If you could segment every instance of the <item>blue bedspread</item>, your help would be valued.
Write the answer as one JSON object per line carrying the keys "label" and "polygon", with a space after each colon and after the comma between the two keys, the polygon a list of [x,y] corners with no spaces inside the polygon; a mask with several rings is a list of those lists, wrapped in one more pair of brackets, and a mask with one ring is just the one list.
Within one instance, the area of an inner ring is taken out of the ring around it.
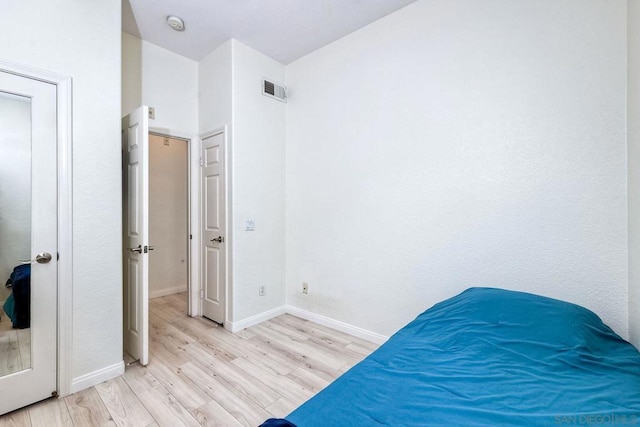
{"label": "blue bedspread", "polygon": [[615,426],[640,425],[640,355],[636,349],[617,335],[592,312],[577,305],[526,293],[487,288],[472,288],[427,310],[389,339],[384,345],[286,418],[299,427],[326,426],[588,426]]}

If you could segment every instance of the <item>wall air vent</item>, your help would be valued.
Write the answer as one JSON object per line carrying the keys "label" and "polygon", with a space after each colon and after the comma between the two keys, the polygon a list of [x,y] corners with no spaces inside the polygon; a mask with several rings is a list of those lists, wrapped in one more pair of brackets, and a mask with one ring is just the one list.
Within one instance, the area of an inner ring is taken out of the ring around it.
{"label": "wall air vent", "polygon": [[267,96],[282,102],[286,102],[287,98],[286,87],[277,84],[264,78],[262,80],[262,91],[263,95]]}

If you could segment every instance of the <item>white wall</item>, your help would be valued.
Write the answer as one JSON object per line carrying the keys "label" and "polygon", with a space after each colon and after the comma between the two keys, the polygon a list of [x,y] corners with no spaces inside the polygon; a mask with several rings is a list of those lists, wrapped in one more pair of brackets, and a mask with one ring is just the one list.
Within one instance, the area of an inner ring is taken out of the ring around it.
{"label": "white wall", "polygon": [[226,125],[231,125],[233,112],[232,101],[232,40],[229,40],[200,61],[198,78],[199,98],[198,108],[199,118],[199,133],[203,133],[219,129]]}
{"label": "white wall", "polygon": [[188,185],[188,149],[186,141],[173,138],[169,138],[166,146],[164,137],[150,134],[149,141],[149,243],[155,247],[149,258],[149,296],[153,298],[187,291],[188,275]]}
{"label": "white wall", "polygon": [[627,99],[628,105],[627,119],[628,157],[628,171],[629,177],[628,188],[629,226],[628,230],[629,238],[629,328],[630,341],[640,348],[640,29],[638,23],[640,23],[640,3],[636,0],[628,0],[628,22],[627,26],[628,34],[627,46],[628,50],[628,95]]}
{"label": "white wall", "polygon": [[[122,31],[121,36],[121,115],[125,116],[143,104],[143,69],[142,65],[143,51],[143,40],[123,32]],[[144,42],[146,47],[148,43]]]}
{"label": "white wall", "polygon": [[[231,178],[228,189],[232,215],[228,220],[227,229],[232,239],[227,239],[231,266],[230,277],[232,288],[226,297],[231,302],[227,319],[234,324],[284,305],[284,256],[284,202],[285,104],[261,95],[261,80],[263,76],[283,83],[285,79],[284,66],[235,40],[230,40],[200,62],[199,76],[200,102],[200,132],[206,132],[227,125],[229,152],[227,160]],[[254,219],[256,226],[255,231],[245,231],[246,219]],[[258,288],[265,285],[266,295],[258,296]]]}
{"label": "white wall", "polygon": [[[471,286],[493,286],[528,291],[568,300],[592,308],[622,336],[628,333],[627,240],[625,116],[626,104],[626,3],[595,0],[518,2],[506,0],[472,1],[421,0],[293,63],[286,68],[290,97],[287,107],[286,186],[286,275],[288,304],[382,334],[390,335],[428,307]],[[301,282],[309,282],[309,296],[301,293]]]}
{"label": "white wall", "polygon": [[126,33],[122,33],[122,53],[123,57],[122,68],[123,79],[122,98],[122,114],[126,115],[141,105],[147,105],[155,108],[155,119],[150,121],[150,127],[157,131],[189,136],[198,133],[198,63],[194,61]]}
{"label": "white wall", "polygon": [[18,2],[5,2],[2,7],[4,24],[0,30],[0,39],[11,42],[0,43],[0,58],[70,76],[73,80],[73,320],[72,376],[76,378],[122,363],[121,187],[120,120],[120,29],[121,21],[119,1],[89,2],[78,0],[61,0],[54,2],[27,0]]}
{"label": "white wall", "polygon": [[[0,305],[5,301],[11,291],[4,286],[19,259],[31,259],[31,116],[31,104],[28,98],[7,95],[0,92],[0,245]],[[2,307],[0,306],[0,318],[4,316]]]}
{"label": "white wall", "polygon": [[[262,95],[261,88],[262,76],[278,82],[285,82],[285,66],[235,40],[233,44],[233,142],[232,147],[233,223],[233,281],[234,321],[239,321],[283,305],[285,301],[284,287],[285,245],[285,104]],[[244,231],[247,218],[255,220],[255,231]],[[259,285],[265,285],[266,295],[258,296]]]}

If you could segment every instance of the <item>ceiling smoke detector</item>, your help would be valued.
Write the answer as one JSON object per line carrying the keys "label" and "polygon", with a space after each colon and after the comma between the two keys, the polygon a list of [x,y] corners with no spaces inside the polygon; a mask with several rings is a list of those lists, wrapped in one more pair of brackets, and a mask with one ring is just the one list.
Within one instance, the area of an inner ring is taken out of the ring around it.
{"label": "ceiling smoke detector", "polygon": [[169,26],[173,29],[177,31],[184,31],[185,27],[184,23],[182,19],[176,16],[168,16],[167,18],[167,22]]}

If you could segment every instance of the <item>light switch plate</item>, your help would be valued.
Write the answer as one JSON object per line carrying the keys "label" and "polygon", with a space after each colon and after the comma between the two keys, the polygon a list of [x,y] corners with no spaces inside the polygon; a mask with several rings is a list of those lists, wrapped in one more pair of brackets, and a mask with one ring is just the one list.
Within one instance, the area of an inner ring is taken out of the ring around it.
{"label": "light switch plate", "polygon": [[255,229],[255,221],[252,219],[247,219],[245,222],[245,231],[254,231]]}

